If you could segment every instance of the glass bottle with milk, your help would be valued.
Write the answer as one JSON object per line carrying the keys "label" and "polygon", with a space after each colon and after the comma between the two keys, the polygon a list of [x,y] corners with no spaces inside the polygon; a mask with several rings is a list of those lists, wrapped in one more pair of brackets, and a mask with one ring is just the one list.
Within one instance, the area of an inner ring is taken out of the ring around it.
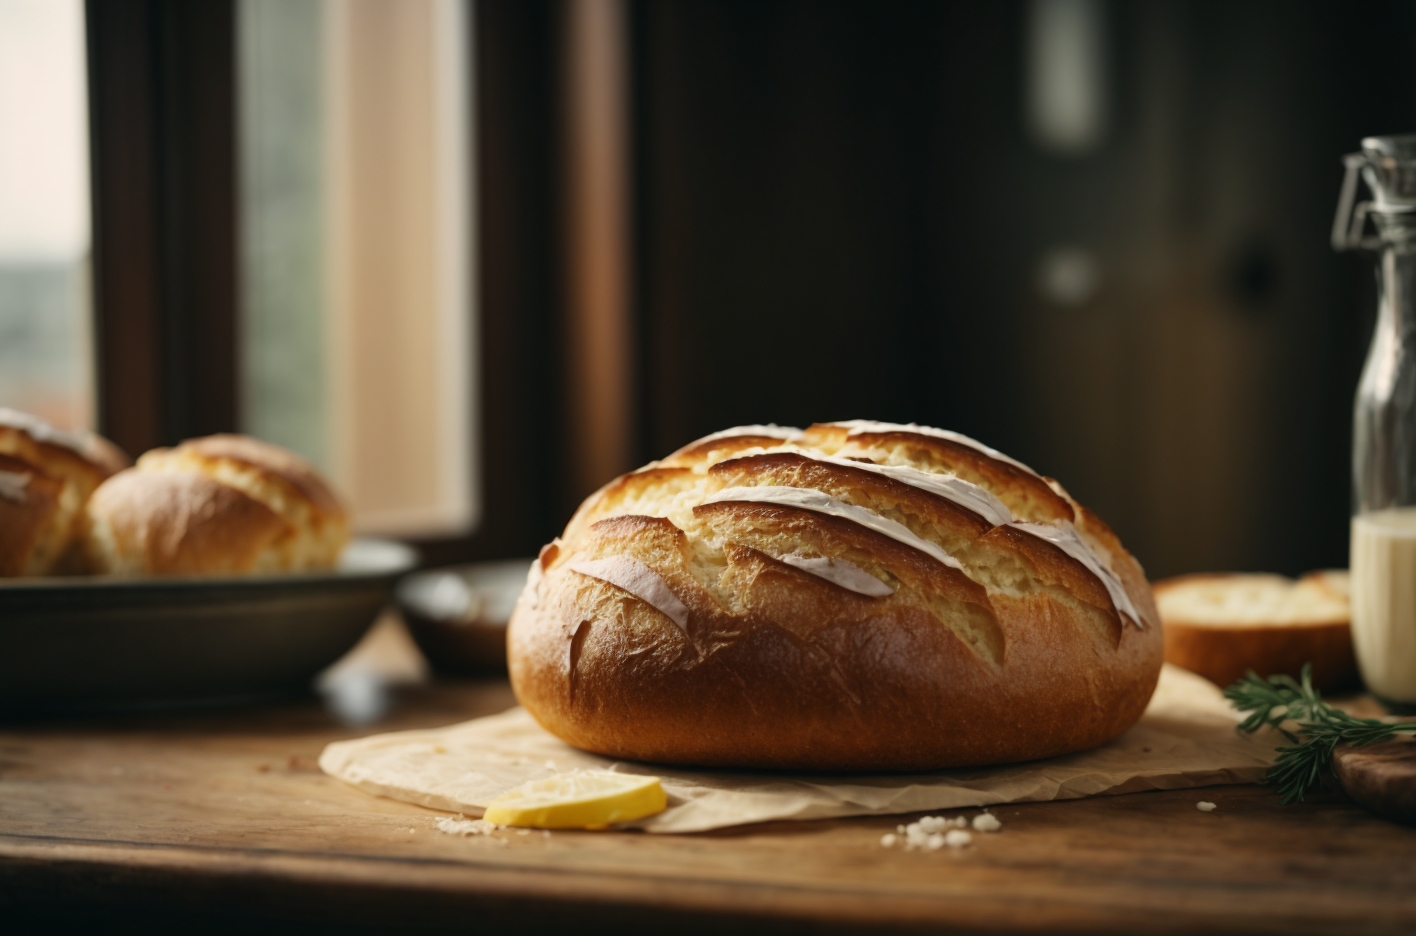
{"label": "glass bottle with milk", "polygon": [[[1347,171],[1332,237],[1337,250],[1364,248],[1378,253],[1379,308],[1375,331],[1357,391],[1354,410],[1354,511],[1351,526],[1352,627],[1357,659],[1367,687],[1392,711],[1416,712],[1416,135],[1365,138],[1361,152],[1345,157]],[[1354,204],[1359,173],[1373,193],[1372,200]],[[1369,219],[1376,234],[1364,235]]]}

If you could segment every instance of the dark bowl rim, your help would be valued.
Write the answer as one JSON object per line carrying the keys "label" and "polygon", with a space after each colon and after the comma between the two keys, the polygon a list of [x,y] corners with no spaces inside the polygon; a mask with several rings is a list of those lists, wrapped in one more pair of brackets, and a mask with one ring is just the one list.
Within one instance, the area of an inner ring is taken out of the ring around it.
{"label": "dark bowl rim", "polygon": [[514,565],[528,570],[535,557],[496,559],[462,563],[419,569],[403,577],[396,587],[392,598],[396,606],[403,614],[416,616],[422,621],[441,625],[464,626],[469,623],[477,623],[505,630],[506,622],[490,626],[485,622],[467,622],[457,621],[446,616],[429,613],[413,596],[422,582],[446,575],[458,575],[467,570],[495,566],[506,566],[509,572]]}

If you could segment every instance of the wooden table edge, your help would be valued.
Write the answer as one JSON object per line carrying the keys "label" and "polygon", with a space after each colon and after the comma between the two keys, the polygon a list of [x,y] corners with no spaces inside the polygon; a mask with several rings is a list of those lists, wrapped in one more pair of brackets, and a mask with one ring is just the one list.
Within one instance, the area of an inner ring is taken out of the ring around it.
{"label": "wooden table edge", "polygon": [[[894,894],[886,901],[866,890],[831,890],[771,882],[722,882],[542,868],[509,868],[489,860],[359,856],[314,850],[257,849],[121,842],[0,834],[0,905],[93,904],[145,909],[232,910],[290,920],[349,921],[396,926],[457,926],[475,918],[482,926],[494,922],[511,932],[563,922],[583,924],[591,913],[598,928],[613,925],[622,932],[690,926],[716,932],[729,925],[752,930],[796,924],[813,932],[1086,933],[1234,933],[1351,932],[1352,917],[1312,920],[1265,913],[1241,920],[1205,911],[1201,905],[1178,915],[1171,906],[1160,915],[1143,907],[1015,896],[1006,903],[959,894],[952,899]],[[1370,932],[1410,932],[1410,920],[1394,919]]]}

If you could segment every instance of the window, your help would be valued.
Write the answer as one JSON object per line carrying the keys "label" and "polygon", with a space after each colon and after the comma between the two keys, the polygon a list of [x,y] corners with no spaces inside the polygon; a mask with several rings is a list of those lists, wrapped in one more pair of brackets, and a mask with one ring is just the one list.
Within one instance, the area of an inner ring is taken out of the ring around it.
{"label": "window", "polygon": [[244,430],[301,452],[325,469],[351,504],[359,530],[421,536],[469,533],[477,521],[473,325],[469,6],[461,0],[242,0],[238,9],[238,84],[243,242],[242,405]]}
{"label": "window", "polygon": [[0,0],[0,181],[0,405],[32,412],[64,427],[90,426],[93,420],[89,274],[90,216],[84,18],[82,0]]}

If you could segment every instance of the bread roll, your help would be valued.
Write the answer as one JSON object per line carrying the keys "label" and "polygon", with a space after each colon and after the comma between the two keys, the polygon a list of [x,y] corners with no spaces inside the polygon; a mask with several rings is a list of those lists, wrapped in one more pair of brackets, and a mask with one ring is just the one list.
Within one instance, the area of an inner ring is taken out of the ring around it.
{"label": "bread roll", "polygon": [[104,479],[130,463],[125,454],[110,442],[87,431],[61,431],[34,416],[0,407],[0,576],[38,576],[77,570],[77,547],[82,529],[83,509],[92,492]]}
{"label": "bread roll", "polygon": [[916,770],[1022,761],[1086,749],[1121,734],[1139,718],[1155,686],[1162,661],[1161,626],[1142,570],[1109,529],[1054,482],[964,436],[923,427],[857,422],[795,428],[747,427],[713,435],[607,485],[584,502],[561,536],[542,550],[508,627],[508,668],[517,697],[545,728],[574,746],[608,756],[704,766],[825,770]]}
{"label": "bread roll", "polygon": [[1153,590],[1165,628],[1165,660],[1190,670],[1224,687],[1253,670],[1264,678],[1278,673],[1298,677],[1304,664],[1311,663],[1314,686],[1322,690],[1354,686],[1358,680],[1350,627],[1350,590],[1346,571],[1316,571],[1296,581],[1279,575],[1255,574],[1206,574],[1182,576],[1157,582]]}
{"label": "bread roll", "polygon": [[344,509],[312,466],[287,450],[246,436],[218,435],[188,441],[172,449],[155,449],[141,456],[136,466],[111,477],[95,492],[88,505],[87,555],[92,572],[122,575],[236,574],[327,569],[333,567],[350,536]]}

